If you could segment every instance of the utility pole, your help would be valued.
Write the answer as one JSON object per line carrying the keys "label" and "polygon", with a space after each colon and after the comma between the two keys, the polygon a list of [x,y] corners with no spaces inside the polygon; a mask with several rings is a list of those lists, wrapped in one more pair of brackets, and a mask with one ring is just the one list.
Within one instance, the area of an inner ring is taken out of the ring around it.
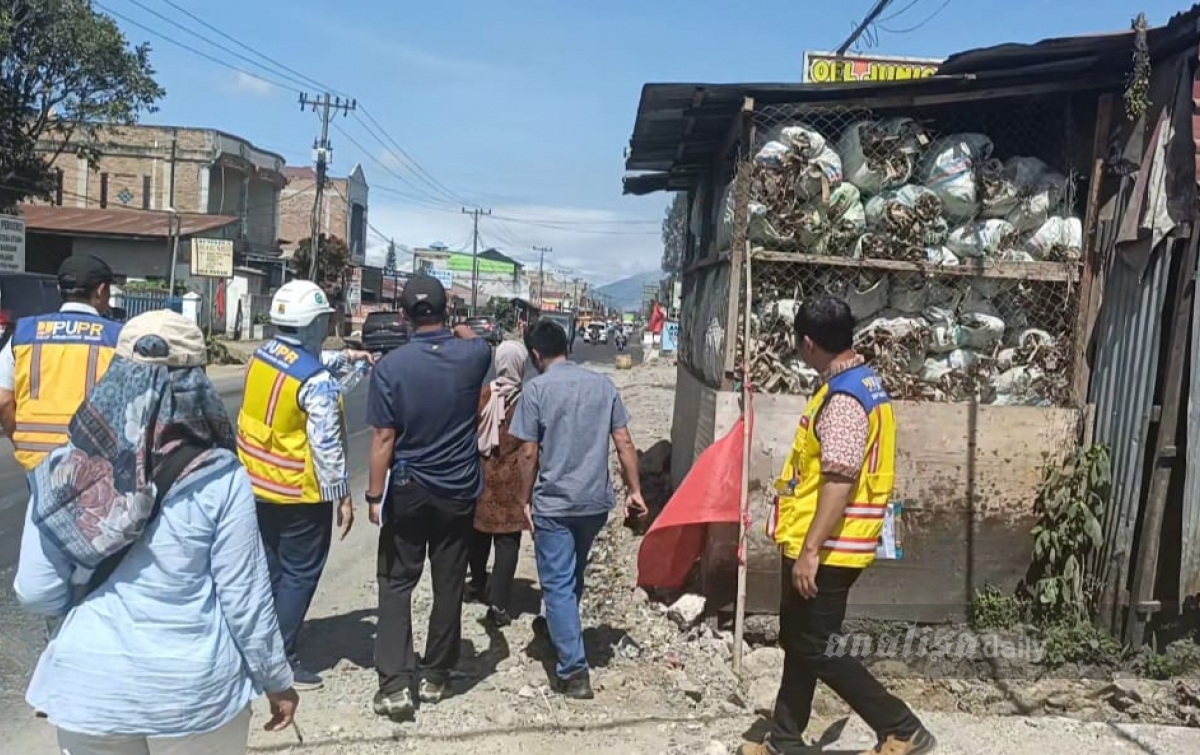
{"label": "utility pole", "polygon": [[473,236],[471,314],[474,317],[477,313],[478,285],[478,273],[479,219],[481,215],[491,215],[491,209],[486,209],[476,208],[472,210],[462,209],[462,214],[473,215]]}
{"label": "utility pole", "polygon": [[178,246],[178,237],[180,230],[180,225],[175,206],[175,195],[177,144],[177,129],[173,129],[171,143],[168,198],[169,223],[168,246],[169,259],[168,286],[168,298],[174,297]]}
{"label": "utility pole", "polygon": [[576,311],[580,311],[579,299],[578,301],[579,285],[582,279],[577,277],[573,279],[573,289],[572,300],[573,306]]}
{"label": "utility pole", "polygon": [[533,251],[539,252],[539,267],[538,290],[538,296],[537,300],[539,309],[541,308],[543,302],[544,290],[544,278],[545,274],[544,261],[545,255],[554,251],[551,247],[543,247],[533,246]]}
{"label": "utility pole", "polygon": [[332,113],[340,112],[344,116],[356,109],[356,100],[343,101],[340,97],[333,99],[329,93],[312,97],[302,92],[298,98],[302,111],[309,109],[320,114],[322,125],[319,141],[314,143],[314,159],[316,166],[316,176],[315,195],[311,226],[310,270],[309,275],[311,281],[319,283],[317,276],[321,217],[323,209],[323,195],[328,165],[332,162],[332,148],[328,138],[328,129]]}

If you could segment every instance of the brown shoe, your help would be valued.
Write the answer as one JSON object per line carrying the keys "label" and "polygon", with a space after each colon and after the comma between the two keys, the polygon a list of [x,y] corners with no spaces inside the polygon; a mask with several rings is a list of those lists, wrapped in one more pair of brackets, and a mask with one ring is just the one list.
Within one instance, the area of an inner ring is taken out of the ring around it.
{"label": "brown shoe", "polygon": [[911,738],[901,739],[893,734],[880,741],[874,749],[865,752],[861,755],[924,755],[933,751],[936,747],[936,740],[930,732],[922,727]]}
{"label": "brown shoe", "polygon": [[759,743],[754,743],[748,742],[742,744],[736,752],[736,755],[779,755],[767,742]]}

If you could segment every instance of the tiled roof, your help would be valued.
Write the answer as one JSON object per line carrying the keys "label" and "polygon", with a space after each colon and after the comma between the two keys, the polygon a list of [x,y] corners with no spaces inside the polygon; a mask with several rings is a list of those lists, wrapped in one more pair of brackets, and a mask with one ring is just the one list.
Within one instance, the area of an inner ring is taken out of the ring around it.
{"label": "tiled roof", "polygon": [[[163,212],[112,208],[106,209],[65,207],[49,205],[24,205],[20,209],[28,231],[83,236],[104,236],[154,238],[168,238],[170,213]],[[238,222],[239,218],[233,216],[180,213],[180,235],[184,237],[217,230]]]}

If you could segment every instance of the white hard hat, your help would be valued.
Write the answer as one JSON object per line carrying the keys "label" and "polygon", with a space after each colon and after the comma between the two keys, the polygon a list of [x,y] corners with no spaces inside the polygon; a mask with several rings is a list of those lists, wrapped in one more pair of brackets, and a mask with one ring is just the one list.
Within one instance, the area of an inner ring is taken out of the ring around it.
{"label": "white hard hat", "polygon": [[270,317],[272,324],[283,327],[303,328],[313,322],[317,317],[334,312],[324,291],[315,283],[305,280],[294,280],[283,285],[275,294],[271,302]]}

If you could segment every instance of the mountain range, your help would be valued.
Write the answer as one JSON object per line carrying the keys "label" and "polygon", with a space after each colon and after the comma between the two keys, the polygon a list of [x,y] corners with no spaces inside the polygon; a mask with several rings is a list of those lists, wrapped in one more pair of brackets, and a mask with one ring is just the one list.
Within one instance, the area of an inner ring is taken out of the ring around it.
{"label": "mountain range", "polygon": [[661,272],[656,270],[637,274],[594,289],[599,293],[611,299],[613,306],[622,311],[639,311],[643,304],[643,290],[646,285],[656,285],[666,276]]}

